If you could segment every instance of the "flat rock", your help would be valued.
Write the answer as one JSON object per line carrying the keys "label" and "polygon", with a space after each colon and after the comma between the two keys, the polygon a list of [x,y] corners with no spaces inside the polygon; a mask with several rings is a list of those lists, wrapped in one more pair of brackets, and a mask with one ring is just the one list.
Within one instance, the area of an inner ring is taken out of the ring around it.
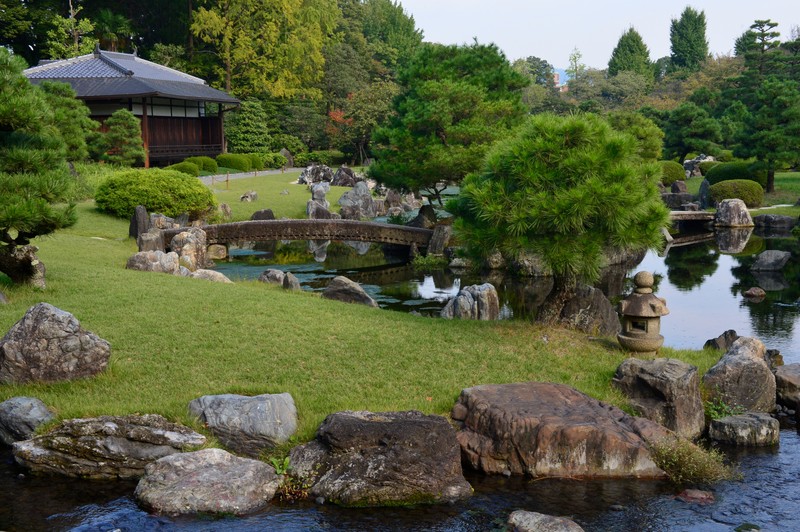
{"label": "flat rock", "polygon": [[710,421],[708,435],[710,439],[722,443],[738,446],[769,446],[778,444],[780,437],[780,426],[778,420],[765,413],[750,412]]}
{"label": "flat rock", "polygon": [[318,429],[316,439],[291,451],[291,474],[311,486],[309,494],[345,506],[390,506],[432,503],[454,502],[471,496],[472,488],[463,477],[459,448],[454,431],[445,418],[413,411],[376,413],[347,411],[330,414]]}
{"label": "flat rock", "polygon": [[784,215],[766,214],[761,214],[753,217],[753,221],[756,227],[760,227],[773,230],[789,231],[796,225],[798,221],[797,217]]}
{"label": "flat rock", "polygon": [[144,476],[140,479],[134,494],[137,501],[146,510],[161,514],[175,515],[204,513],[244,515],[261,508],[274,497],[280,481],[273,468],[261,461],[236,457],[221,449],[209,448],[200,451],[170,455],[147,465]]}
{"label": "flat rock", "polygon": [[784,267],[791,257],[791,253],[787,251],[773,250],[766,250],[758,255],[755,262],[751,267],[751,271],[779,271]]}
{"label": "flat rock", "polygon": [[94,376],[106,369],[111,351],[109,343],[91,332],[85,330],[73,315],[46,303],[39,303],[28,310],[21,320],[16,323],[0,341],[0,383],[56,382]]}
{"label": "flat rock", "polygon": [[515,532],[583,532],[583,528],[569,518],[552,516],[535,512],[518,510],[511,513],[507,523],[511,530]]}
{"label": "flat rock", "polygon": [[797,411],[800,409],[800,364],[789,364],[778,367],[775,371],[777,398],[779,403]]}
{"label": "flat rock", "polygon": [[224,446],[235,452],[256,458],[262,451],[287,442],[297,429],[297,412],[292,396],[288,393],[251,396],[229,394],[204,396],[189,402],[189,412],[200,419],[220,441]]}
{"label": "flat rock", "polygon": [[95,418],[65,420],[45,434],[28,440],[14,443],[12,449],[15,460],[21,465],[37,472],[95,479],[133,479],[141,477],[147,464],[165,456],[187,450],[205,444],[206,438],[188,428],[168,421],[158,414],[122,416],[103,416]]}
{"label": "flat rock", "polygon": [[14,397],[0,403],[0,442],[10,446],[15,442],[28,439],[33,435],[38,426],[53,420],[55,416],[39,398],[25,397]]}
{"label": "flat rock", "polygon": [[192,272],[188,277],[196,279],[200,279],[215,282],[227,284],[233,284],[233,282],[226,276],[220,272],[214,270],[204,269],[199,269]]}
{"label": "flat rock", "polygon": [[321,294],[323,298],[350,303],[355,303],[373,307],[378,307],[377,302],[365,292],[359,284],[343,276],[338,276],[333,278]]}
{"label": "flat rock", "polygon": [[711,400],[720,400],[728,406],[739,407],[751,412],[772,412],[775,408],[776,389],[775,378],[770,368],[764,344],[755,338],[747,337],[739,337],[715,366],[711,367],[702,379]]}
{"label": "flat rock", "polygon": [[549,383],[528,382],[510,384],[477,386],[463,390],[451,413],[451,418],[461,426],[457,434],[464,460],[477,470],[487,473],[523,474],[533,476],[617,478],[633,477],[662,478],[666,475],[653,461],[649,451],[649,444],[675,435],[652,421],[627,415],[622,410],[594,399],[565,385]]}

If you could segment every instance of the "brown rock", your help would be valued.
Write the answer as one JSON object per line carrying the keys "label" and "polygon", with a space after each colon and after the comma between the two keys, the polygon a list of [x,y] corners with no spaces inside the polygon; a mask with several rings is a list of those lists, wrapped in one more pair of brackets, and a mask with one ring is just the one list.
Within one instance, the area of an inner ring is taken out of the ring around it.
{"label": "brown rock", "polygon": [[747,337],[739,337],[723,357],[703,376],[703,382],[711,400],[720,400],[729,406],[742,408],[748,411],[759,412],[772,412],[775,408],[776,389],[775,378],[770,368],[764,344],[755,338]]}
{"label": "brown rock", "polygon": [[783,405],[795,410],[800,410],[800,364],[789,364],[778,367],[775,371],[776,386],[778,402]]}
{"label": "brown rock", "polygon": [[766,296],[766,292],[762,288],[758,287],[752,287],[743,293],[745,298],[753,300],[763,300]]}
{"label": "brown rock", "polygon": [[377,302],[368,295],[359,284],[343,276],[336,276],[328,285],[322,293],[323,298],[352,303],[357,303],[372,307],[378,307]]}

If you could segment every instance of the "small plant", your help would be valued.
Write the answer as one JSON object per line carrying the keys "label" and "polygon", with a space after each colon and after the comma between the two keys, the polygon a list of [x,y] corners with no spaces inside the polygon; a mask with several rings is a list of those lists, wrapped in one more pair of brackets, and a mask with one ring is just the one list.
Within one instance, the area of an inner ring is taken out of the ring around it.
{"label": "small plant", "polygon": [[735,469],[725,463],[723,455],[717,449],[706,450],[685,439],[675,437],[662,440],[651,445],[650,450],[653,460],[658,467],[665,471],[671,481],[677,484],[710,484],[725,480],[732,480],[741,476]]}
{"label": "small plant", "polygon": [[408,215],[404,212],[400,213],[394,213],[387,216],[387,223],[395,225],[405,225],[408,221]]}
{"label": "small plant", "polygon": [[712,420],[715,420],[744,413],[745,409],[737,405],[729,405],[719,396],[715,397],[715,398],[708,400],[704,403],[706,417]]}
{"label": "small plant", "polygon": [[421,256],[423,255],[417,255],[412,262],[414,269],[420,271],[432,271],[441,269],[448,265],[448,261],[445,257],[432,255]]}
{"label": "small plant", "polygon": [[308,498],[311,485],[295,477],[287,476],[278,488],[276,493],[277,499],[283,502],[293,503]]}
{"label": "small plant", "polygon": [[281,475],[286,475],[291,468],[290,463],[290,458],[288,455],[282,458],[276,457],[269,458],[270,464],[274,467],[276,474]]}

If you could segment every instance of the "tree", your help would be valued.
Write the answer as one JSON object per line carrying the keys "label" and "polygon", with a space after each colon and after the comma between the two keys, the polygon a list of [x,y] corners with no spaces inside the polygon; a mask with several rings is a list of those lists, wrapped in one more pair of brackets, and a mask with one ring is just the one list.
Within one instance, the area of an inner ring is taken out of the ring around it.
{"label": "tree", "polygon": [[380,128],[374,133],[373,144],[377,160],[369,169],[370,176],[390,187],[417,192],[422,191],[441,202],[440,193],[450,183],[458,183],[467,174],[477,169],[488,147],[520,123],[525,111],[520,101],[520,91],[527,81],[513,69],[496,46],[475,43],[468,46],[424,44],[407,68],[400,72],[400,84],[406,88],[395,104],[396,113],[385,127]]}
{"label": "tree", "polygon": [[53,122],[53,115],[42,92],[31,85],[21,72],[25,67],[24,61],[0,46],[0,271],[17,283],[31,283],[44,288],[44,267],[36,256],[37,247],[29,244],[36,237],[49,234],[75,223],[74,205],[66,204],[73,182],[65,162],[65,145]]}
{"label": "tree", "polygon": [[575,47],[569,55],[569,66],[566,70],[568,77],[568,88],[569,92],[573,98],[578,99],[582,96],[578,88],[586,71],[586,65],[581,62],[582,56],[581,52]]}
{"label": "tree", "polygon": [[90,111],[84,102],[76,98],[76,94],[69,84],[65,83],[45,81],[40,86],[46,100],[53,112],[54,125],[60,133],[66,144],[66,156],[68,161],[81,161],[88,158],[87,137],[99,127],[99,123],[89,117]]}
{"label": "tree", "polygon": [[691,102],[685,102],[671,112],[664,126],[665,137],[664,142],[665,156],[670,159],[677,158],[681,163],[691,151],[708,152],[712,150],[721,139],[721,131],[719,123],[705,110]]}
{"label": "tree", "polygon": [[543,59],[533,56],[522,59],[518,59],[511,65],[516,71],[530,79],[532,84],[538,85],[556,93],[557,89],[555,82],[555,69],[550,63]]}
{"label": "tree", "polygon": [[229,151],[233,153],[254,153],[270,151],[271,139],[266,125],[268,120],[267,115],[260,101],[253,98],[249,98],[242,101],[240,108],[234,113],[229,115],[225,125],[225,133],[228,145]]}
{"label": "tree", "polygon": [[94,18],[94,34],[101,46],[115,53],[120,46],[125,44],[133,34],[133,30],[130,21],[122,15],[115,13],[106,7],[98,11]]}
{"label": "tree", "polygon": [[734,151],[735,155],[742,157],[756,157],[767,172],[767,184],[764,190],[768,193],[774,192],[774,176],[778,163],[797,161],[800,157],[800,94],[796,82],[768,77],[756,91],[754,98],[754,103],[744,121],[744,128],[741,134],[741,142]]}
{"label": "tree", "polygon": [[612,128],[620,132],[626,133],[636,138],[638,142],[638,154],[643,162],[655,162],[661,160],[664,133],[654,121],[638,112],[627,111],[609,113],[607,119]]}
{"label": "tree", "polygon": [[593,281],[599,277],[604,251],[610,248],[636,250],[658,247],[662,242],[661,229],[668,224],[667,211],[656,188],[662,171],[656,163],[642,164],[636,140],[632,136],[613,130],[608,123],[597,115],[585,114],[565,117],[543,114],[532,117],[514,136],[497,144],[487,155],[480,171],[465,179],[458,199],[447,204],[456,214],[456,228],[469,253],[480,258],[498,251],[510,259],[532,251],[551,269],[554,277],[554,292],[544,318],[554,320],[560,313],[560,308],[580,281]]}
{"label": "tree", "polygon": [[47,40],[44,47],[51,59],[60,59],[73,57],[90,53],[97,44],[97,40],[91,37],[94,27],[93,23],[87,18],[77,19],[78,15],[83,8],[79,6],[75,7],[70,0],[68,16],[63,18],[55,14],[50,21],[52,26],[47,32]]}
{"label": "tree", "polygon": [[613,51],[608,64],[608,75],[613,77],[622,72],[633,72],[651,80],[653,79],[653,69],[649,55],[649,51],[640,34],[635,29],[631,28],[622,35]]}
{"label": "tree", "polygon": [[392,0],[364,0],[363,5],[363,32],[372,51],[373,57],[387,67],[393,73],[407,65],[422,42],[423,35],[421,30],[417,30],[413,16],[406,14],[400,2]]}
{"label": "tree", "polygon": [[126,166],[132,166],[141,163],[145,156],[141,134],[140,120],[127,109],[118,109],[103,124],[106,131],[102,138],[105,149],[105,157],[109,162]]}
{"label": "tree", "polygon": [[694,72],[698,70],[709,55],[709,46],[706,37],[706,17],[703,11],[699,12],[687,6],[679,19],[672,19],[670,29],[671,57],[671,64],[673,69],[683,69]]}

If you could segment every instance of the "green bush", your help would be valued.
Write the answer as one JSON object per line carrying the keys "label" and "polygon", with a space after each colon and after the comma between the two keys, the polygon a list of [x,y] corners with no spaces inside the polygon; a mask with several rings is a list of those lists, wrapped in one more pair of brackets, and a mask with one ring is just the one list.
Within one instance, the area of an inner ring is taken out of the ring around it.
{"label": "green bush", "polygon": [[735,160],[732,150],[719,150],[715,156],[718,162],[731,162]]}
{"label": "green bush", "polygon": [[677,162],[669,160],[661,161],[662,171],[662,176],[661,181],[663,185],[668,186],[672,185],[675,181],[685,180],[686,176],[683,165]]}
{"label": "green bush", "polygon": [[698,166],[702,176],[706,176],[709,170],[717,165],[721,163],[717,161],[703,161],[698,164]]}
{"label": "green bush", "polygon": [[252,164],[251,160],[247,155],[241,154],[233,154],[227,153],[225,154],[221,154],[216,157],[216,161],[220,167],[230,168],[239,170],[243,172],[249,172],[252,168]]}
{"label": "green bush", "polygon": [[294,162],[296,167],[305,167],[312,163],[323,164],[329,166],[339,165],[347,162],[347,159],[343,152],[336,150],[323,150],[319,151],[298,154],[294,156]]}
{"label": "green bush", "polygon": [[286,149],[295,156],[299,154],[307,151],[307,147],[302,141],[302,140],[295,136],[281,133],[272,135],[270,142],[271,147],[275,152],[279,152],[282,149]]}
{"label": "green bush", "polygon": [[200,173],[200,167],[196,164],[188,161],[184,161],[166,167],[165,169],[170,170],[176,170],[186,174],[194,177],[198,177]]}
{"label": "green bush", "polygon": [[216,161],[212,158],[207,156],[193,156],[185,159],[184,162],[189,162],[194,164],[198,166],[201,170],[216,173],[218,170],[218,165]]}
{"label": "green bush", "polygon": [[100,185],[95,194],[96,206],[103,211],[124,218],[131,217],[137,205],[144,205],[149,212],[157,212],[173,217],[188,213],[191,219],[197,219],[216,206],[216,200],[210,189],[199,180],[176,170],[156,169],[132,169],[111,175]]}
{"label": "green bush", "polygon": [[734,179],[714,184],[709,187],[710,197],[716,204],[725,199],[740,199],[745,203],[748,208],[753,208],[758,207],[762,204],[764,197],[764,190],[762,186],[755,181],[744,179]]}
{"label": "green bush", "polygon": [[741,179],[751,180],[759,184],[762,188],[766,186],[766,172],[758,168],[758,165],[751,162],[740,161],[736,162],[722,163],[710,168],[705,176],[711,185],[725,181]]}
{"label": "green bush", "polygon": [[251,166],[251,170],[256,171],[264,170],[265,167],[264,162],[262,155],[255,153],[242,154],[250,159]]}
{"label": "green bush", "polygon": [[740,476],[735,469],[725,464],[724,457],[721,452],[714,450],[706,450],[683,438],[666,438],[665,440],[652,444],[650,450],[653,461],[667,474],[671,481],[677,484],[707,484],[736,479]]}
{"label": "green bush", "polygon": [[264,167],[270,169],[276,169],[284,167],[288,163],[287,158],[279,153],[263,153],[259,154],[262,158],[264,162]]}

